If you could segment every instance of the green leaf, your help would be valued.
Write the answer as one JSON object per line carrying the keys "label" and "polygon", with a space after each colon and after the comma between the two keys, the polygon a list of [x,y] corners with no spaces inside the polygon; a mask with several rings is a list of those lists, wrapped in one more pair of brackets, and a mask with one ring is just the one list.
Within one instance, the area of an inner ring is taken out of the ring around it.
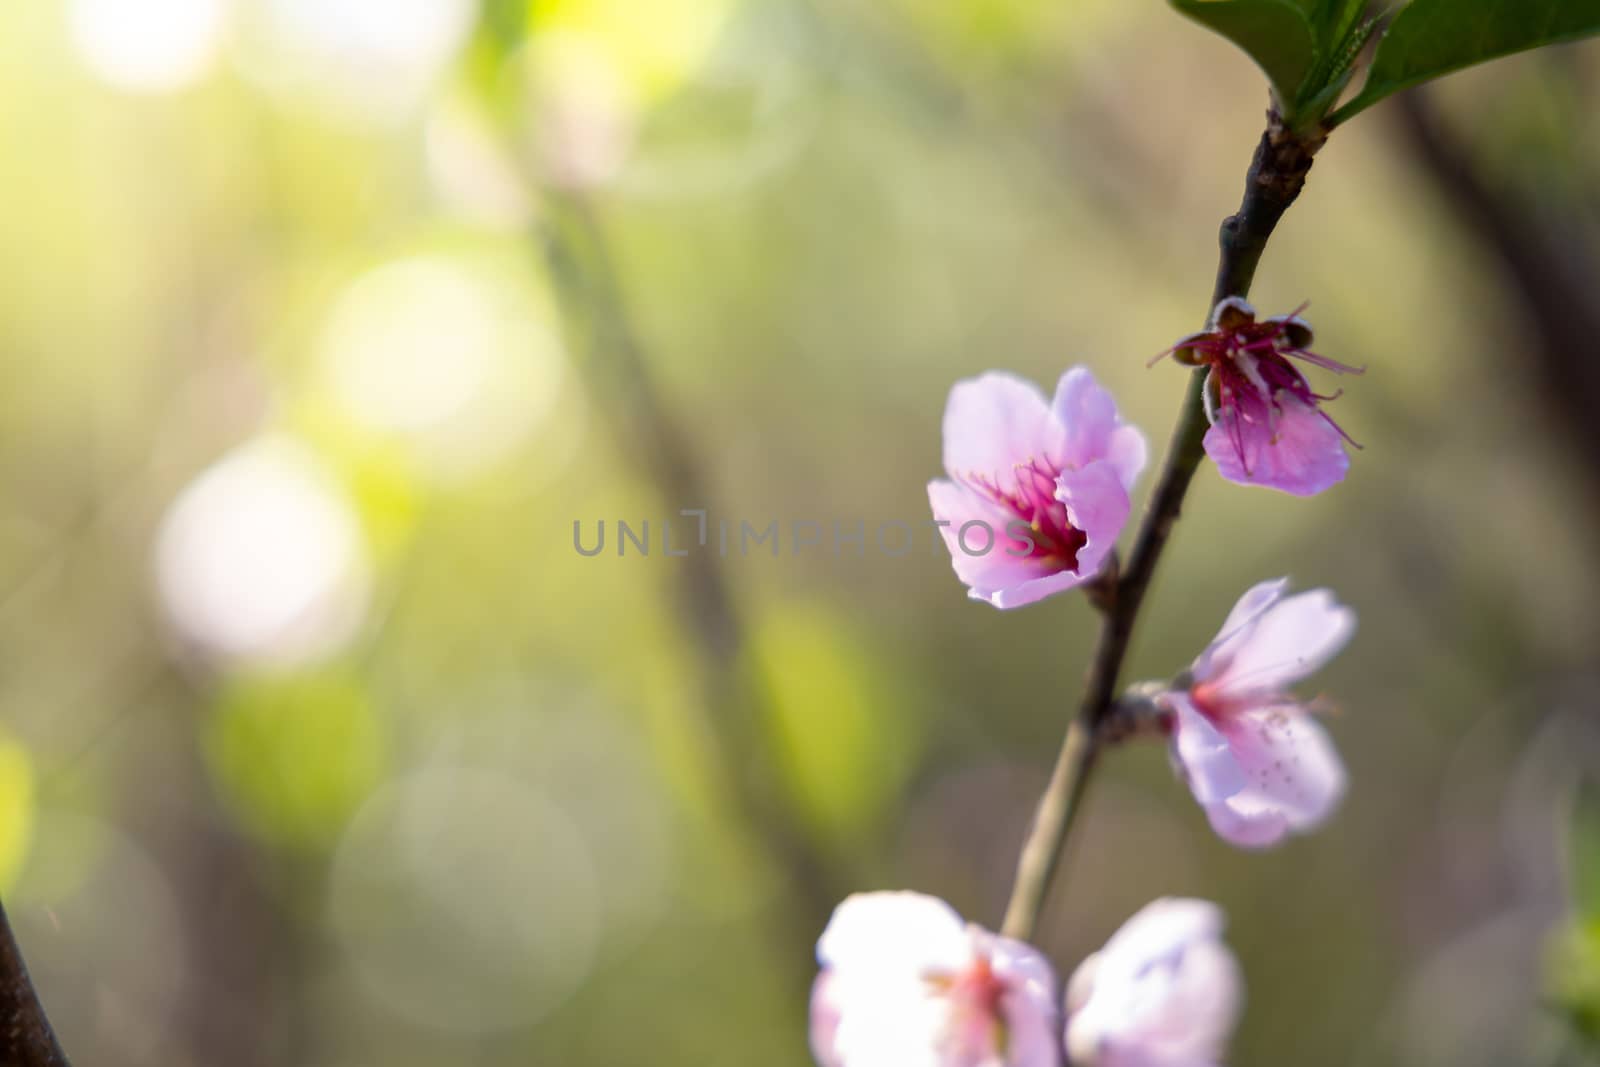
{"label": "green leaf", "polygon": [[1541,46],[1569,41],[1600,33],[1600,0],[1412,0],[1394,19],[1377,50],[1367,82],[1360,94],[1334,114],[1333,123],[1341,122],[1397,91],[1481,62]]}
{"label": "green leaf", "polygon": [[1580,918],[1591,923],[1600,923],[1600,782],[1586,781],[1580,786],[1574,799],[1568,841],[1571,890],[1575,909]]}
{"label": "green leaf", "polygon": [[1168,0],[1176,10],[1227,38],[1249,55],[1266,74],[1281,105],[1287,107],[1293,103],[1304,80],[1316,65],[1318,57],[1315,33],[1309,13],[1319,6],[1317,0]]}
{"label": "green leaf", "polygon": [[1353,30],[1365,12],[1369,0],[1321,0],[1312,5],[1308,12],[1315,27],[1318,42],[1325,54],[1331,46],[1341,41]]}
{"label": "green leaf", "polygon": [[1378,19],[1368,19],[1341,29],[1339,37],[1325,47],[1324,58],[1302,88],[1301,98],[1294,107],[1300,120],[1318,122],[1335,103],[1354,74],[1355,64],[1369,38],[1378,25]]}

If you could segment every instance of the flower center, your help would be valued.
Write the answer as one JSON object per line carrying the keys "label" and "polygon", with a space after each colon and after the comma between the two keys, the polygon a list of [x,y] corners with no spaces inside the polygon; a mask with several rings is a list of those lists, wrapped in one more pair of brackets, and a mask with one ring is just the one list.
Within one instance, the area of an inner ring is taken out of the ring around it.
{"label": "flower center", "polygon": [[1054,497],[1059,470],[1045,460],[1031,458],[1028,462],[1017,464],[1013,469],[1012,486],[1003,486],[998,478],[972,473],[960,479],[966,486],[1006,511],[1027,528],[1027,541],[1013,535],[1019,531],[1008,529],[995,531],[996,550],[1036,562],[1046,569],[1076,569],[1078,554],[1087,543],[1087,535],[1072,524],[1065,505]]}
{"label": "flower center", "polygon": [[1200,682],[1191,687],[1188,694],[1191,703],[1205,717],[1215,722],[1224,714],[1222,695],[1212,683]]}
{"label": "flower center", "polygon": [[988,958],[980,955],[965,972],[930,979],[931,984],[945,997],[950,1007],[949,1028],[945,1035],[946,1051],[955,1056],[957,1062],[987,1062],[994,1053],[1004,1055],[1009,1041],[1009,1033],[1002,1007],[1007,988],[1005,981],[996,975]]}

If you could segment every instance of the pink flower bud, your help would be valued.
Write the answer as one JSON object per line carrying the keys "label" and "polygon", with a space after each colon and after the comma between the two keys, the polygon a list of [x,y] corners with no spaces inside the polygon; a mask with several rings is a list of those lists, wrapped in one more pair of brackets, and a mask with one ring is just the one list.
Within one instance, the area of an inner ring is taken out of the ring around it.
{"label": "pink flower bud", "polygon": [[1186,899],[1162,899],[1149,904],[1122,926],[1101,950],[1084,961],[1070,979],[1067,997],[1066,1049],[1073,1067],[1212,1067],[1220,1062],[1241,1006],[1242,982],[1237,962],[1221,940],[1222,911],[1209,902]]}

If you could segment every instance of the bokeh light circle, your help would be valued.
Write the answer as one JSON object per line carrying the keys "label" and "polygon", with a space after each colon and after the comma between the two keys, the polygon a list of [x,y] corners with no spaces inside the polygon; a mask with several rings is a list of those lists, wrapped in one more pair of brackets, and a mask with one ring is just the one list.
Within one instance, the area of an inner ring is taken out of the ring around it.
{"label": "bokeh light circle", "polygon": [[71,38],[85,65],[99,78],[117,88],[135,92],[169,92],[188,87],[211,70],[228,24],[231,6],[226,0],[71,0],[67,11]]}
{"label": "bokeh light circle", "polygon": [[158,590],[169,621],[181,639],[213,659],[286,667],[319,659],[340,648],[356,630],[367,608],[371,576],[357,515],[341,487],[307,446],[287,436],[267,435],[243,445],[200,474],[173,502],[158,533],[155,562]]}
{"label": "bokeh light circle", "polygon": [[320,361],[333,402],[358,428],[404,441],[424,471],[447,481],[471,474],[517,447],[551,411],[560,395],[566,358],[552,324],[505,277],[446,256],[420,255],[383,264],[358,277],[338,299],[321,338]]}
{"label": "bokeh light circle", "polygon": [[271,92],[317,105],[319,110],[360,122],[392,122],[408,118],[446,71],[466,41],[476,20],[477,0],[262,0],[251,7],[241,59],[246,75]]}
{"label": "bokeh light circle", "polygon": [[508,775],[468,768],[437,767],[419,771],[379,792],[357,816],[335,854],[328,898],[328,922],[363,990],[382,1008],[430,1027],[455,1032],[490,1032],[533,1023],[577,989],[589,975],[601,926],[596,876],[582,835],[565,813],[536,791]]}

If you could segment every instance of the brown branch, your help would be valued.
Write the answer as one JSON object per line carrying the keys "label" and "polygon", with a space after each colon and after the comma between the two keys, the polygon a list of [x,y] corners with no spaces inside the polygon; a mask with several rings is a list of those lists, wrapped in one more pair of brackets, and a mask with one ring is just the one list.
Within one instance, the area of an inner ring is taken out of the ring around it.
{"label": "brown branch", "polygon": [[7,1067],[71,1067],[58,1043],[45,1014],[2,905],[0,905],[0,1065]]}
{"label": "brown branch", "polygon": [[[1069,729],[1023,850],[1002,928],[1004,935],[1026,941],[1034,936],[1043,905],[1102,744],[1102,729],[1114,708],[1116,688],[1145,595],[1202,457],[1206,421],[1203,402],[1205,370],[1192,374],[1161,473],[1139,529],[1127,565],[1102,613],[1102,624],[1079,711]],[[1249,169],[1241,207],[1221,225],[1219,269],[1206,316],[1225,297],[1247,295],[1268,240],[1301,191],[1314,155],[1324,141],[1322,133],[1294,134],[1272,113]]]}

